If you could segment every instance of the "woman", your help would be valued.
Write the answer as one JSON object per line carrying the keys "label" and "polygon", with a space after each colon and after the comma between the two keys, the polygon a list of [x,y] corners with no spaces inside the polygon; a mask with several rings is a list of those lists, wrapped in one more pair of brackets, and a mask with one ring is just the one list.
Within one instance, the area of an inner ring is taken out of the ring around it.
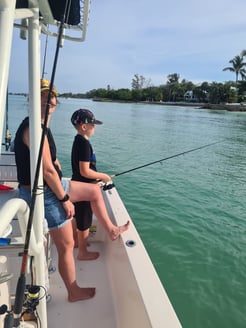
{"label": "woman", "polygon": [[[77,285],[73,252],[74,245],[72,225],[71,220],[74,215],[74,203],[81,201],[90,201],[92,209],[97,218],[107,231],[111,240],[117,239],[121,233],[127,230],[129,226],[129,220],[125,225],[118,227],[113,224],[108,215],[101,193],[100,187],[97,185],[63,179],[60,165],[56,155],[56,146],[51,131],[47,128],[43,147],[42,161],[43,167],[44,189],[44,197],[45,217],[48,223],[50,234],[56,246],[58,253],[58,265],[61,276],[67,289],[69,302],[74,302],[91,298],[95,295],[95,288],[82,288]],[[17,130],[15,140],[15,154],[17,169],[17,173],[19,184],[20,197],[27,201],[30,205],[31,197],[30,162],[26,162],[26,158],[30,158],[29,145],[29,118],[25,118]],[[44,123],[45,114],[50,84],[48,80],[41,79],[41,122]],[[54,86],[50,99],[48,119],[48,128],[51,116],[55,109],[57,102],[57,92]]]}

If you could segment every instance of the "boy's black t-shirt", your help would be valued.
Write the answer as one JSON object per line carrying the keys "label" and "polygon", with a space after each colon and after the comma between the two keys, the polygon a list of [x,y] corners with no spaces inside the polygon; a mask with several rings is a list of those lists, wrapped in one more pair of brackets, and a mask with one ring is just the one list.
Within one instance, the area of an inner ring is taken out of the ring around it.
{"label": "boy's black t-shirt", "polygon": [[72,180],[86,182],[90,182],[94,181],[93,179],[89,179],[85,177],[81,176],[79,168],[79,162],[90,162],[90,169],[97,171],[96,168],[96,158],[89,140],[80,135],[76,135],[74,139],[73,145],[72,148],[71,156],[72,172],[73,170],[72,176]]}

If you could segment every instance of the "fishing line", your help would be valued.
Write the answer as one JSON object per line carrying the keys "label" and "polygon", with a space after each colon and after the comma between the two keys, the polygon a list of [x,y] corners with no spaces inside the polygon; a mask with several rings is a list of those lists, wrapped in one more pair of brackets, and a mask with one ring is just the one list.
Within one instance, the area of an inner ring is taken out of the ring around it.
{"label": "fishing line", "polygon": [[38,155],[37,163],[33,185],[29,215],[26,234],[22,259],[21,270],[17,285],[16,292],[15,302],[13,311],[14,315],[14,327],[19,327],[20,322],[20,318],[22,310],[25,290],[26,280],[26,275],[28,260],[28,253],[30,241],[31,231],[32,226],[33,222],[34,211],[38,186],[38,181],[39,175],[42,159],[43,147],[45,138],[47,131],[47,126],[49,111],[49,105],[51,98],[54,81],[55,73],[57,64],[60,45],[61,40],[63,32],[65,19],[65,13],[68,14],[67,9],[69,0],[66,0],[66,2],[63,16],[60,23],[58,35],[54,60],[49,89],[46,108],[44,121]]}
{"label": "fishing line", "polygon": [[220,141],[219,141],[204,145],[193,149],[182,152],[177,154],[160,159],[143,165],[127,170],[117,174],[111,175],[111,179],[112,178],[128,173],[145,167],[156,164],[157,163],[161,163],[162,165],[162,162],[176,157],[190,153],[196,151],[200,150],[204,148],[209,147],[216,144],[223,142],[224,140]]}

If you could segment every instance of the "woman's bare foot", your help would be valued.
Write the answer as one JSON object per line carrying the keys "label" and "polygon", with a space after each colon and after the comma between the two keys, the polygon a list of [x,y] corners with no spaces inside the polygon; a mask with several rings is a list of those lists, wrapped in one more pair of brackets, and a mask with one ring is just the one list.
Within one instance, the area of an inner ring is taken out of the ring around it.
{"label": "woman's bare foot", "polygon": [[79,288],[75,295],[69,295],[68,297],[68,301],[71,302],[75,302],[85,300],[87,300],[94,297],[96,292],[96,289],[94,288]]}
{"label": "woman's bare foot", "polygon": [[127,230],[128,230],[130,224],[130,220],[129,222],[128,220],[126,224],[119,227],[116,227],[111,231],[110,236],[111,240],[113,241],[117,239],[121,234]]}
{"label": "woman's bare foot", "polygon": [[98,252],[89,252],[87,251],[81,254],[78,253],[77,258],[78,260],[82,261],[86,261],[95,260],[99,257],[100,253]]}

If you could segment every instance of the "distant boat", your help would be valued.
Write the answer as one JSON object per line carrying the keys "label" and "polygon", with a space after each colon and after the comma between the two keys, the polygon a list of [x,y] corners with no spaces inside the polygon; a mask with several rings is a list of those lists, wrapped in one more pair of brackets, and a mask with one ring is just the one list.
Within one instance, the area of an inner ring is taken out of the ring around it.
{"label": "distant boat", "polygon": [[[111,187],[101,191],[110,216],[116,225],[121,225],[127,221],[131,221],[130,229],[114,242],[110,241],[95,217],[90,235],[91,248],[100,252],[100,257],[95,261],[76,261],[77,276],[81,286],[95,286],[97,290],[96,296],[92,299],[82,302],[68,303],[66,299],[66,293],[64,285],[56,268],[57,264],[57,254],[49,235],[45,235],[47,239],[44,244],[42,208],[43,200],[41,194],[37,199],[37,209],[30,242],[29,260],[22,313],[27,312],[21,318],[21,327],[29,327],[56,328],[60,327],[107,328],[177,328],[181,325],[133,223],[115,187]],[[34,110],[39,102],[39,96],[40,31],[51,36],[57,37],[57,33],[49,29],[52,26],[59,26],[60,4],[66,1],[48,0],[35,0],[31,1],[19,0],[0,0],[0,46],[1,50],[0,69],[0,122],[4,122],[4,112],[7,88],[12,36],[14,25],[21,30],[21,35],[28,38],[29,52],[29,95],[30,117],[31,123],[40,119],[39,114]],[[23,200],[18,199],[16,170],[13,153],[1,151],[0,162],[0,182],[5,186],[10,186],[8,190],[0,189],[0,216],[1,220],[0,231],[1,242],[0,247],[0,297],[1,304],[0,327],[16,327],[16,323],[12,324],[13,314],[13,306],[16,300],[16,287],[21,265],[21,258],[19,254],[23,252],[23,244],[25,239],[29,208]],[[69,17],[69,22],[65,24],[64,39],[81,42],[85,40],[89,8],[89,0],[73,0],[71,4],[71,11]],[[34,142],[34,146],[30,149],[31,155],[31,164],[36,163],[38,142]],[[36,131],[32,131],[30,138],[37,140]],[[4,128],[2,123],[0,131],[2,137]]]}

